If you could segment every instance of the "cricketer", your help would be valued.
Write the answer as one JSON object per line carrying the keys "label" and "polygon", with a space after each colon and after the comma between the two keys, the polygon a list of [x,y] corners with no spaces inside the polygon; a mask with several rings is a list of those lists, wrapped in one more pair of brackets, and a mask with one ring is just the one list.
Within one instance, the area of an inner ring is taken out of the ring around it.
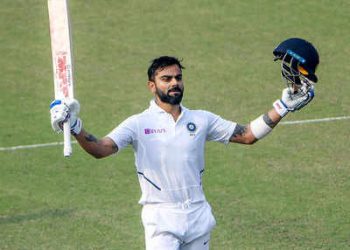
{"label": "cricketer", "polygon": [[150,102],[149,107],[143,112],[129,117],[104,137],[99,140],[85,129],[81,120],[78,116],[80,107],[79,102],[74,99],[55,100],[51,105],[51,123],[54,131],[58,132],[62,131],[62,124],[69,119],[71,126],[71,132],[84,150],[96,158],[101,158],[121,152],[126,146],[131,145],[134,151],[136,170],[142,193],[139,202],[142,206],[142,213],[141,217],[144,228],[146,250],[208,250],[210,245],[210,234],[216,223],[212,210],[206,199],[202,186],[202,176],[205,170],[204,153],[206,141],[215,141],[227,144],[232,143],[253,144],[267,135],[273,130],[283,117],[306,106],[314,98],[314,83],[318,81],[315,73],[319,60],[318,52],[310,42],[300,38],[290,38],[280,43],[273,51],[276,61],[281,61],[281,75],[288,85],[282,92],[282,97],[274,102],[271,109],[246,125],[227,120],[211,112],[203,110],[192,110],[184,107],[181,103],[185,87],[183,75],[184,66],[181,61],[174,57],[162,56],[153,60],[147,71],[148,77],[147,85],[154,97]]}

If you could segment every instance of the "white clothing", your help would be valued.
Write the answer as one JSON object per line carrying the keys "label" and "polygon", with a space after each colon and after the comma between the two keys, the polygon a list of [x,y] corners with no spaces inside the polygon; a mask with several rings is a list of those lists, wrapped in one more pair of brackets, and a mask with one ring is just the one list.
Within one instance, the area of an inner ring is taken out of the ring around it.
{"label": "white clothing", "polygon": [[183,203],[189,201],[193,203],[206,201],[203,191],[201,181],[202,175],[204,171],[204,153],[206,141],[216,141],[224,143],[228,143],[231,136],[235,128],[236,123],[222,119],[221,117],[210,112],[201,110],[189,110],[181,105],[181,114],[175,123],[173,116],[162,109],[152,100],[148,109],[141,113],[130,117],[123,122],[107,135],[116,143],[119,151],[131,144],[134,150],[135,156],[135,163],[142,192],[142,195],[139,201],[140,204],[165,203]]}
{"label": "white clothing", "polygon": [[200,203],[188,204],[165,205],[163,204],[148,204],[143,206],[142,213],[142,220],[145,230],[145,234],[146,250],[205,250],[209,249],[210,233],[216,223],[211,211],[210,205],[206,202],[198,202]]}

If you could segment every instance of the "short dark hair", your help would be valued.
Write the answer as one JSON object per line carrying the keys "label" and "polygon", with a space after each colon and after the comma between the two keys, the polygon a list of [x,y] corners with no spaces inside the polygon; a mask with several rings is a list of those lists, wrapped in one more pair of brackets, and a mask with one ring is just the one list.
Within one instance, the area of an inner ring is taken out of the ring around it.
{"label": "short dark hair", "polygon": [[162,69],[168,66],[174,65],[178,65],[180,69],[185,69],[185,68],[181,63],[182,60],[177,59],[179,58],[168,56],[162,56],[158,58],[152,60],[147,72],[149,81],[154,81],[156,72],[158,69]]}

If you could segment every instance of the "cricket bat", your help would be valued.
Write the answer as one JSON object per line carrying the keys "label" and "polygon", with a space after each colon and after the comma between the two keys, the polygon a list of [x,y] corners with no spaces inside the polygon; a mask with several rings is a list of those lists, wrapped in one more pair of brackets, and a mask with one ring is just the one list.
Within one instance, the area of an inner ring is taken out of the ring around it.
{"label": "cricket bat", "polygon": [[[52,57],[53,71],[54,87],[55,99],[63,100],[66,98],[74,98],[73,87],[73,71],[72,48],[72,43],[70,27],[70,23],[68,9],[68,0],[48,0],[48,7],[50,30],[51,43]],[[64,144],[64,156],[69,157],[72,153],[70,129],[70,123],[69,120],[63,124]]]}

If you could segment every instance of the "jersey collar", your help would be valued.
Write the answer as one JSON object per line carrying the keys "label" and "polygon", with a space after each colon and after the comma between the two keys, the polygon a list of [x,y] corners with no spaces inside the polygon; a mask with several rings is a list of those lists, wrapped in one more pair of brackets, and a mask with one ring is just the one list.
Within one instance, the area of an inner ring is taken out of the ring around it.
{"label": "jersey collar", "polygon": [[[154,99],[153,98],[150,102],[149,110],[153,112],[164,113],[166,113],[166,111],[162,109],[162,108],[157,105]],[[182,113],[184,113],[186,109],[182,104],[180,104],[181,112]]]}

